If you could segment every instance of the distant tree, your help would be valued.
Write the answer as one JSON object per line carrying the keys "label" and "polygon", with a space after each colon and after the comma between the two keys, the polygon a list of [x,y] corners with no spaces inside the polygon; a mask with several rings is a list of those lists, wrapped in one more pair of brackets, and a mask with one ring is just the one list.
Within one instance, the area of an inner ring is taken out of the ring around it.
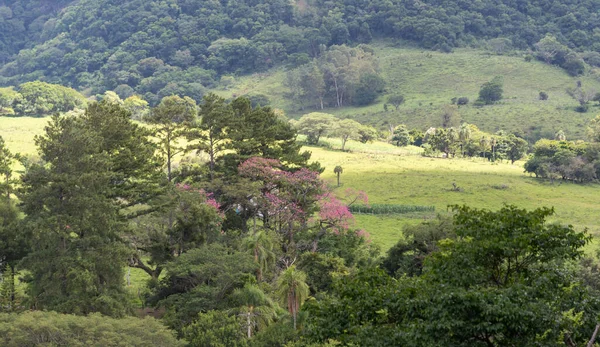
{"label": "distant tree", "polygon": [[123,105],[123,101],[119,96],[118,94],[113,91],[106,91],[103,96],[102,100],[105,100],[107,103],[119,105]]}
{"label": "distant tree", "polygon": [[407,146],[410,144],[411,138],[409,133],[405,125],[400,125],[394,129],[393,138],[392,136],[392,141],[395,145],[400,147]]}
{"label": "distant tree", "polygon": [[133,95],[125,99],[123,103],[123,107],[130,112],[133,120],[141,121],[146,118],[149,112],[150,112],[149,103],[138,95]]}
{"label": "distant tree", "polygon": [[587,132],[586,130],[588,139],[592,142],[600,142],[600,115],[598,116],[597,116],[588,123]]}
{"label": "distant tree", "polygon": [[306,282],[306,274],[298,269],[293,265],[282,272],[277,280],[277,295],[282,304],[286,307],[292,316],[294,329],[297,329],[297,317],[301,307],[304,302],[308,297],[309,293],[309,288]]}
{"label": "distant tree", "polygon": [[458,111],[458,107],[454,105],[444,105],[441,116],[441,121],[443,129],[444,128],[449,128],[454,126],[458,126],[460,123],[460,115]]}
{"label": "distant tree", "polygon": [[593,100],[596,94],[596,91],[592,89],[585,89],[579,81],[576,88],[567,88],[566,92],[569,95],[579,103],[579,105],[576,110],[579,112],[587,112],[589,106],[589,102]]}
{"label": "distant tree", "polygon": [[377,74],[373,73],[366,73],[360,77],[360,81],[356,89],[356,94],[353,99],[353,104],[357,106],[362,106],[370,104],[383,92],[385,86],[385,82],[382,77]]}
{"label": "distant tree", "polygon": [[525,140],[518,137],[513,134],[510,134],[502,140],[507,146],[506,153],[507,159],[509,159],[513,165],[515,161],[522,159],[527,152],[528,148],[528,144]]}
{"label": "distant tree", "polygon": [[471,137],[472,133],[472,130],[470,125],[466,123],[462,123],[459,129],[458,130],[459,139],[461,143],[461,153],[464,157],[465,152],[464,151],[465,147],[469,141]]}
{"label": "distant tree", "polygon": [[488,42],[491,49],[494,53],[500,55],[511,49],[512,43],[510,39],[504,38],[496,38],[489,41]]}
{"label": "distant tree", "polygon": [[456,104],[460,106],[463,105],[467,105],[469,102],[469,98],[467,97],[460,97],[459,99],[458,97]]}
{"label": "distant tree", "polygon": [[344,119],[337,122],[337,125],[333,131],[332,135],[340,137],[342,141],[341,149],[345,151],[345,145],[349,139],[357,139],[359,135],[359,131],[363,125],[353,120],[349,119]]}
{"label": "distant tree", "polygon": [[481,87],[478,100],[486,105],[492,104],[502,99],[503,89],[503,84],[502,77],[498,76],[491,81],[484,84]]}
{"label": "distant tree", "polygon": [[546,92],[542,91],[540,91],[539,94],[539,100],[543,100],[542,101],[548,100],[548,94]]}
{"label": "distant tree", "polygon": [[359,141],[362,143],[368,143],[373,141],[378,138],[378,133],[376,129],[370,126],[362,125],[358,131],[359,137]]}
{"label": "distant tree", "polygon": [[387,99],[387,102],[395,107],[396,111],[399,109],[400,105],[404,103],[405,99],[403,95],[399,94],[391,94],[393,95],[389,95]]}
{"label": "distant tree", "polygon": [[320,138],[325,135],[330,134],[334,131],[338,122],[337,118],[330,114],[313,112],[302,116],[296,126],[299,133],[307,135],[308,143],[314,145],[318,144]]}
{"label": "distant tree", "polygon": [[562,129],[558,131],[557,131],[554,136],[554,139],[560,141],[566,141],[566,136],[563,130]]}
{"label": "distant tree", "polygon": [[340,177],[343,172],[343,170],[342,166],[339,166],[339,165],[334,168],[334,173],[336,174],[337,178],[337,186],[340,187]]}

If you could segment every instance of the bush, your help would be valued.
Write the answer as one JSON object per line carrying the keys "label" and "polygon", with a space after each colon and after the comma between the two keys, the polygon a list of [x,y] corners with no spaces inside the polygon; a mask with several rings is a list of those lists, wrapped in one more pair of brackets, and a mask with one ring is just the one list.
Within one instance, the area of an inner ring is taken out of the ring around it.
{"label": "bush", "polygon": [[587,104],[582,104],[584,105],[580,105],[575,108],[575,111],[581,113],[586,113],[589,109],[589,105]]}
{"label": "bush", "polygon": [[469,102],[469,98],[465,97],[459,97],[457,101],[457,105],[467,105]]}
{"label": "bush", "polygon": [[415,212],[435,212],[435,206],[406,205],[380,204],[372,204],[368,206],[362,205],[354,205],[354,204],[348,207],[352,213],[365,214],[373,214],[377,215],[382,214],[403,214]]}
{"label": "bush", "polygon": [[184,344],[176,339],[173,333],[154,318],[141,319],[129,317],[125,319],[116,319],[103,316],[99,314],[92,314],[85,317],[61,314],[53,312],[42,312],[38,311],[18,314],[0,314],[0,345],[6,347],[39,346],[113,346],[117,347],[158,346],[171,347],[184,346]]}
{"label": "bush", "polygon": [[539,91],[539,100],[548,100],[548,94],[545,92],[541,91],[540,93]]}

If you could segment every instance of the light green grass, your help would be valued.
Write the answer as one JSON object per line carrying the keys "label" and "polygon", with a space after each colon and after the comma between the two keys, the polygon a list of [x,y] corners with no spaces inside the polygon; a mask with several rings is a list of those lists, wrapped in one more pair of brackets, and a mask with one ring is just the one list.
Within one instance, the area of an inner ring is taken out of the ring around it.
{"label": "light green grass", "polygon": [[[497,105],[483,107],[463,106],[459,110],[462,120],[471,123],[488,132],[503,130],[520,133],[530,139],[553,135],[558,130],[563,129],[569,139],[584,139],[586,123],[599,112],[600,108],[593,106],[588,113],[578,113],[573,110],[578,104],[564,91],[569,87],[575,87],[577,80],[582,81],[584,87],[600,91],[600,83],[592,76],[571,77],[564,70],[538,61],[526,62],[521,55],[505,56],[490,55],[484,51],[471,49],[459,49],[450,54],[411,48],[395,47],[391,42],[377,41],[372,44],[379,59],[380,72],[387,83],[387,94],[398,93],[405,95],[406,100],[397,113],[391,105],[388,112],[383,111],[384,95],[372,105],[364,107],[327,108],[325,112],[356,119],[364,123],[381,124],[386,121],[421,128],[440,125],[441,110],[454,97],[466,96],[473,102],[477,97],[480,86],[500,74],[504,79],[504,99]],[[264,94],[270,98],[274,107],[283,109],[292,117],[297,118],[313,109],[300,110],[285,95],[287,90],[283,84],[286,74],[282,67],[265,73],[239,77],[233,87],[216,91],[224,97],[238,96],[248,94]],[[538,101],[539,91],[546,91],[550,97],[547,101]]]}
{"label": "light green grass", "polygon": [[0,135],[5,140],[8,147],[13,153],[33,154],[37,153],[34,138],[37,135],[41,135],[45,126],[48,124],[49,118],[16,117],[0,117]]}
{"label": "light green grass", "polygon": [[[584,185],[558,182],[554,183],[533,178],[523,173],[523,162],[493,164],[478,158],[474,159],[440,159],[409,155],[335,152],[315,147],[307,147],[312,153],[312,159],[321,163],[326,169],[322,176],[333,185],[335,181],[334,167],[340,165],[345,169],[341,177],[342,186],[337,190],[340,194],[349,187],[366,191],[372,203],[435,206],[437,213],[446,213],[448,205],[465,204],[478,208],[497,209],[506,204],[512,204],[529,209],[545,206],[555,208],[556,214],[551,220],[572,225],[579,229],[588,228],[594,234],[600,233],[600,221],[597,217],[600,213],[600,185],[594,184]],[[357,226],[364,229],[372,235],[373,240],[385,250],[393,245],[405,224],[416,222],[420,218],[397,216],[371,216],[359,215],[357,219]],[[461,192],[452,191],[453,183],[461,188]],[[430,218],[432,214],[423,214],[421,218]]]}

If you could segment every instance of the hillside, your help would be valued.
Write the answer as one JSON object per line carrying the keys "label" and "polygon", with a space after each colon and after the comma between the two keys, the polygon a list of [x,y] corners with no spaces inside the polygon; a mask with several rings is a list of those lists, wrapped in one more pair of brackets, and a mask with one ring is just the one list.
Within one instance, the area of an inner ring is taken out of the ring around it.
{"label": "hillside", "polygon": [[[559,4],[549,1],[530,1],[522,2],[485,0],[474,3],[454,0],[433,0],[409,2],[398,0],[366,0],[340,1],[305,0],[301,1],[273,0],[266,1],[144,0],[93,0],[67,1],[11,0],[0,2],[0,85],[17,85],[27,81],[40,80],[72,87],[92,95],[115,89],[122,98],[138,92],[154,106],[164,95],[179,94],[197,98],[218,83],[223,76],[265,71],[272,67],[301,64],[320,54],[322,46],[367,44],[375,37],[408,40],[424,48],[448,52],[457,47],[489,45],[495,51],[537,49],[540,58],[579,75],[584,68],[584,60],[591,65],[600,65],[599,55],[594,52],[600,44],[600,35],[596,30],[600,21],[596,14],[600,6],[599,0],[579,0]],[[547,39],[551,46],[542,47],[536,44]]]}
{"label": "hillside", "polygon": [[[577,81],[590,90],[600,91],[600,82],[592,75],[573,77],[560,68],[536,61],[526,62],[522,56],[495,55],[482,50],[458,49],[449,54],[407,47],[398,47],[392,42],[378,41],[372,44],[379,61],[381,75],[386,82],[386,92],[374,104],[364,107],[328,108],[324,111],[338,116],[352,118],[364,123],[370,123],[384,129],[386,121],[396,125],[402,123],[425,130],[431,126],[439,126],[441,122],[440,114],[444,105],[450,104],[452,98],[465,96],[471,100],[471,104],[458,108],[462,120],[476,125],[483,130],[493,132],[500,130],[515,132],[533,142],[542,137],[552,138],[557,131],[562,129],[570,139],[584,139],[586,123],[597,114],[595,105],[586,113],[575,112],[577,102],[566,93],[567,88],[576,86]],[[286,74],[285,69],[276,69],[268,72],[240,78],[232,87],[217,89],[218,93],[225,97],[262,94],[268,96],[273,106],[287,111],[290,116],[297,117],[312,110],[299,110],[287,96],[288,90],[284,85]],[[480,86],[498,75],[504,78],[504,100],[495,105],[480,107],[471,105],[478,95]],[[396,111],[390,104],[388,113],[384,111],[385,96],[398,92],[405,96],[407,101]],[[545,91],[550,97],[545,101],[539,100],[539,91]]]}

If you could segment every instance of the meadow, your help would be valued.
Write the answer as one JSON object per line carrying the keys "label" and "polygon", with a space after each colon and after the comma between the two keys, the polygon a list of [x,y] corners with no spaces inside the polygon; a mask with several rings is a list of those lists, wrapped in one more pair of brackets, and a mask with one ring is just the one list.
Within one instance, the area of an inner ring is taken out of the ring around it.
{"label": "meadow", "polygon": [[[575,87],[579,80],[587,91],[600,91],[600,83],[592,70],[585,76],[571,77],[562,69],[535,60],[528,62],[523,58],[524,52],[511,55],[495,55],[483,50],[469,49],[457,49],[451,54],[424,50],[386,41],[377,41],[371,44],[379,61],[380,74],[386,82],[386,94],[381,96],[373,105],[361,107],[328,108],[324,111],[344,118],[352,118],[364,123],[370,123],[384,128],[384,123],[403,124],[424,129],[431,126],[439,126],[442,108],[456,97],[468,97],[471,103],[477,99],[480,86],[495,76],[504,76],[504,99],[496,105],[481,107],[471,105],[461,106],[459,110],[462,120],[476,125],[487,133],[502,130],[518,133],[522,136],[533,141],[541,137],[551,137],[559,130],[563,130],[569,139],[584,139],[586,123],[598,113],[597,105],[592,106],[587,113],[579,113],[574,110],[578,103],[565,92],[568,87]],[[285,69],[279,68],[263,73],[239,77],[233,85],[215,92],[225,97],[258,94],[267,95],[274,107],[285,110],[290,117],[297,118],[313,110],[307,109],[303,111],[296,108],[286,96],[287,90],[283,83],[286,75]],[[390,105],[385,113],[384,105],[387,95],[400,92],[407,100],[397,111]],[[539,100],[539,91],[545,91],[549,96],[548,100]]]}

